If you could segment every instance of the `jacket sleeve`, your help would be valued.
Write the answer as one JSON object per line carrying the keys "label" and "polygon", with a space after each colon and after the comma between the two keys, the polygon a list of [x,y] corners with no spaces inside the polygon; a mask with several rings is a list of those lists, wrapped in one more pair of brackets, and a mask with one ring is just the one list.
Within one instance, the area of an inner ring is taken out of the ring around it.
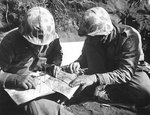
{"label": "jacket sleeve", "polygon": [[60,44],[60,43],[59,39],[55,39],[50,45],[49,48],[51,48],[47,50],[47,56],[46,54],[47,59],[47,63],[50,64],[54,64],[58,66],[60,66],[62,62],[62,54],[63,56],[62,48]]}
{"label": "jacket sleeve", "polygon": [[85,52],[86,48],[87,40],[85,40],[82,50],[82,52],[80,56],[79,57],[75,62],[79,62],[82,69],[83,68],[87,68],[87,64],[86,51]]}
{"label": "jacket sleeve", "polygon": [[141,48],[139,44],[139,40],[138,38],[142,39],[141,38],[140,35],[136,34],[138,35],[131,35],[122,43],[120,48],[122,48],[118,51],[120,51],[119,60],[118,68],[111,72],[109,72],[101,74],[96,74],[99,80],[99,83],[103,85],[113,84],[120,83],[125,83],[131,80],[131,79],[135,72],[135,70],[137,66],[140,56],[140,52]]}
{"label": "jacket sleeve", "polygon": [[6,80],[9,75],[4,72],[4,70],[5,72],[11,63],[14,57],[13,48],[13,44],[12,46],[11,40],[5,39],[6,40],[2,40],[2,42],[0,44],[0,88],[3,84],[4,86],[4,84]]}

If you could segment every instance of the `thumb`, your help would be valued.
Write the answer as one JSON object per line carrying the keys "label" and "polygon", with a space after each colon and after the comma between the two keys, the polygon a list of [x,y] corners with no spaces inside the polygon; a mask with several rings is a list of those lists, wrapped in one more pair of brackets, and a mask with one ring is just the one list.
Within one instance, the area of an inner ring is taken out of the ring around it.
{"label": "thumb", "polygon": [[75,91],[74,97],[76,97],[80,96],[81,92],[84,90],[87,85],[80,85],[80,86],[76,92]]}
{"label": "thumb", "polygon": [[83,91],[87,86],[88,85],[82,85],[80,91]]}

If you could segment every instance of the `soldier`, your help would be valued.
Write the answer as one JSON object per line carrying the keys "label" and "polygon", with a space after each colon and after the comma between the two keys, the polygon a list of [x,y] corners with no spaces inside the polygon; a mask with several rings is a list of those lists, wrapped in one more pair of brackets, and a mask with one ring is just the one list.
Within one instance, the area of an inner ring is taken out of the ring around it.
{"label": "soldier", "polygon": [[[29,9],[26,14],[22,23],[19,28],[16,28],[7,33],[7,34],[3,39],[0,45],[0,66],[1,70],[0,77],[0,114],[7,115],[11,114],[12,115],[21,115],[25,114],[32,115],[58,115],[56,114],[65,115],[71,115],[71,113],[66,110],[61,106],[53,101],[52,101],[47,97],[43,97],[24,104],[18,107],[9,97],[4,90],[4,88],[9,88],[13,89],[18,88],[25,90],[36,88],[36,84],[34,78],[31,77],[30,74],[33,71],[42,71],[46,72],[51,75],[55,76],[60,65],[62,60],[62,51],[57,33],[55,31],[55,23],[52,15],[46,8],[42,7],[34,7]],[[51,66],[46,70],[44,65],[48,65]]]}
{"label": "soldier", "polygon": [[[97,87],[93,93],[99,100],[103,100],[111,102],[123,102],[121,101],[127,102],[131,104],[135,104],[137,106],[144,106],[149,103],[150,91],[150,80],[147,74],[144,70],[145,67],[144,56],[142,48],[141,37],[138,31],[132,27],[124,25],[113,24],[108,13],[104,8],[100,7],[96,7],[89,9],[84,13],[83,18],[79,27],[78,34],[81,36],[87,36],[82,50],[82,53],[78,59],[69,65],[67,69],[69,69],[71,73],[77,73],[83,68],[88,68],[85,75],[80,75],[74,80],[69,85],[73,87],[78,85],[82,85],[82,87],[87,89],[95,85]],[[93,90],[86,90],[91,92]]]}

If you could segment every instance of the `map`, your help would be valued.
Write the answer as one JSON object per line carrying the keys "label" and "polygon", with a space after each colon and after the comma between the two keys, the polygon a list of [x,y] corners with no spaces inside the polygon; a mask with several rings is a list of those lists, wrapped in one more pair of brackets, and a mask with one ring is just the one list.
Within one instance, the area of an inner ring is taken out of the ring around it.
{"label": "map", "polygon": [[47,74],[40,72],[34,72],[30,74],[32,75],[35,80],[37,85],[35,89],[24,90],[16,89],[5,89],[5,90],[15,102],[18,105],[22,104],[37,98],[40,97],[47,95],[52,94],[56,92],[60,93],[67,97],[69,100],[72,97],[75,92],[79,87],[80,86],[73,87],[73,88],[69,86],[69,84],[72,80],[76,78],[77,75],[75,74],[71,74],[61,71],[58,75],[57,73],[57,77],[55,78]]}

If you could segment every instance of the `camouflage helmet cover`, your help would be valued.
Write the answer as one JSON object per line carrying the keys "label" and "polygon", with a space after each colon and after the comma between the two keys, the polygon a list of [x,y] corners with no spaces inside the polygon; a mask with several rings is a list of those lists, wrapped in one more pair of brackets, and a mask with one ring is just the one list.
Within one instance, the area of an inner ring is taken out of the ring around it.
{"label": "camouflage helmet cover", "polygon": [[113,29],[113,25],[111,21],[110,17],[108,13],[104,8],[100,7],[93,7],[95,8],[88,9],[84,14],[82,18],[82,19],[78,32],[78,34],[82,36],[83,35],[88,35],[92,36],[99,35],[108,35]]}
{"label": "camouflage helmet cover", "polygon": [[29,10],[28,10],[22,23],[19,28],[20,33],[22,34],[25,39],[26,39],[31,43],[37,45],[46,45],[48,44],[56,38],[58,37],[58,36],[55,31],[55,23],[52,15],[46,8],[42,7],[34,7]]}

